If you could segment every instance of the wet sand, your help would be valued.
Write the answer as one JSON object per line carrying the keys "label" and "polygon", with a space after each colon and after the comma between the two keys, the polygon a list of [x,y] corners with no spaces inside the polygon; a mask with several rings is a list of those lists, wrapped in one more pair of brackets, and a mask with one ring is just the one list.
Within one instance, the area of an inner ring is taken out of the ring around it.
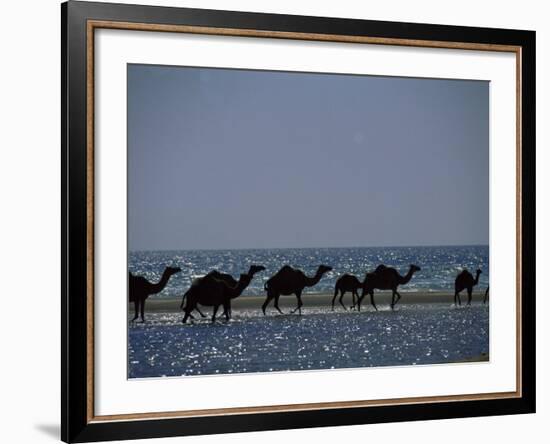
{"label": "wet sand", "polygon": [[[454,304],[454,293],[448,292],[407,292],[403,291],[401,300],[396,305],[432,303]],[[180,312],[181,298],[163,298],[152,296],[146,300],[146,312]],[[333,294],[325,293],[307,294],[302,295],[303,306],[302,313],[307,314],[308,307],[331,307]],[[244,295],[232,300],[232,310],[248,310],[256,308],[261,312],[261,307],[265,300],[265,295],[259,296],[250,296]],[[378,308],[388,306],[391,301],[391,292],[384,291],[375,293],[375,302]],[[281,296],[279,303],[280,308],[284,311],[296,307],[296,296]],[[363,300],[361,308],[366,311],[372,308],[368,294]],[[474,292],[472,301],[478,303],[483,301],[484,292]],[[348,310],[352,302],[352,296],[349,292],[345,294],[343,301]],[[339,295],[335,302],[335,311],[343,311],[342,307],[338,302]],[[467,295],[464,291],[461,295],[461,299],[463,306],[467,301]],[[266,312],[276,311],[271,301]],[[134,307],[133,303],[128,305],[128,311],[133,313]]]}

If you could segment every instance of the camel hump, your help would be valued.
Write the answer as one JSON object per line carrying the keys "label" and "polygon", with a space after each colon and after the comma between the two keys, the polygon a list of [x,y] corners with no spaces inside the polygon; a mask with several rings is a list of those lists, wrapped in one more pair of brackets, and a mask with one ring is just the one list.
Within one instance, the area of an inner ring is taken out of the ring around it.
{"label": "camel hump", "polygon": [[337,286],[342,284],[348,280],[349,278],[350,280],[351,275],[346,273],[346,274],[341,275],[336,281],[336,284]]}
{"label": "camel hump", "polygon": [[195,286],[199,285],[206,275],[198,275],[200,276],[195,276],[193,277],[191,282],[191,286]]}
{"label": "camel hump", "polygon": [[381,265],[378,265],[375,271],[375,273],[376,273],[386,270],[388,267],[383,264],[379,264]]}
{"label": "camel hump", "polygon": [[267,290],[270,285],[276,284],[276,282],[283,280],[287,280],[297,273],[299,272],[288,265],[284,265],[280,270],[268,279],[264,285],[264,289]]}
{"label": "camel hump", "polygon": [[215,278],[216,279],[222,279],[229,275],[224,274],[226,273],[222,273],[217,270],[213,270],[209,272],[205,277]]}
{"label": "camel hump", "polygon": [[284,265],[271,279],[272,279],[279,276],[287,276],[293,274],[297,272],[294,268],[288,265]]}
{"label": "camel hump", "polygon": [[337,280],[340,281],[354,281],[358,280],[356,276],[352,274],[346,273],[345,273]]}

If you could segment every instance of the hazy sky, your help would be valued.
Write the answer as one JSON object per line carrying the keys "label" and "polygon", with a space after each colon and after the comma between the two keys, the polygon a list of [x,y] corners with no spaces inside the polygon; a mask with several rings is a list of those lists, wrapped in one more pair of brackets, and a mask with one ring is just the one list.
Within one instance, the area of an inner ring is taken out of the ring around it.
{"label": "hazy sky", "polygon": [[298,73],[128,65],[128,221],[130,250],[178,249],[489,244],[489,82]]}

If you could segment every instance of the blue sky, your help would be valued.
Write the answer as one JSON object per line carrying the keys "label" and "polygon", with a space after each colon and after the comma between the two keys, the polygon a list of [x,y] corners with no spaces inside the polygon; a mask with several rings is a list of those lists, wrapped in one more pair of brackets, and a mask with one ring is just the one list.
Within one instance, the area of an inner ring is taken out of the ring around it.
{"label": "blue sky", "polygon": [[489,244],[489,82],[424,79],[134,65],[128,65],[128,216],[129,250],[316,247]]}

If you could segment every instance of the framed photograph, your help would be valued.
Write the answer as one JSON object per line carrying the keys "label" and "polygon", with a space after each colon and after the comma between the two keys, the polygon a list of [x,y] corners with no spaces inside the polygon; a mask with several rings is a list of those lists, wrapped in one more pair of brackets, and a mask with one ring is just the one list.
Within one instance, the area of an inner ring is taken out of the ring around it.
{"label": "framed photograph", "polygon": [[62,361],[62,440],[80,442],[526,413],[535,412],[535,32],[526,31],[68,1],[62,5]]}

